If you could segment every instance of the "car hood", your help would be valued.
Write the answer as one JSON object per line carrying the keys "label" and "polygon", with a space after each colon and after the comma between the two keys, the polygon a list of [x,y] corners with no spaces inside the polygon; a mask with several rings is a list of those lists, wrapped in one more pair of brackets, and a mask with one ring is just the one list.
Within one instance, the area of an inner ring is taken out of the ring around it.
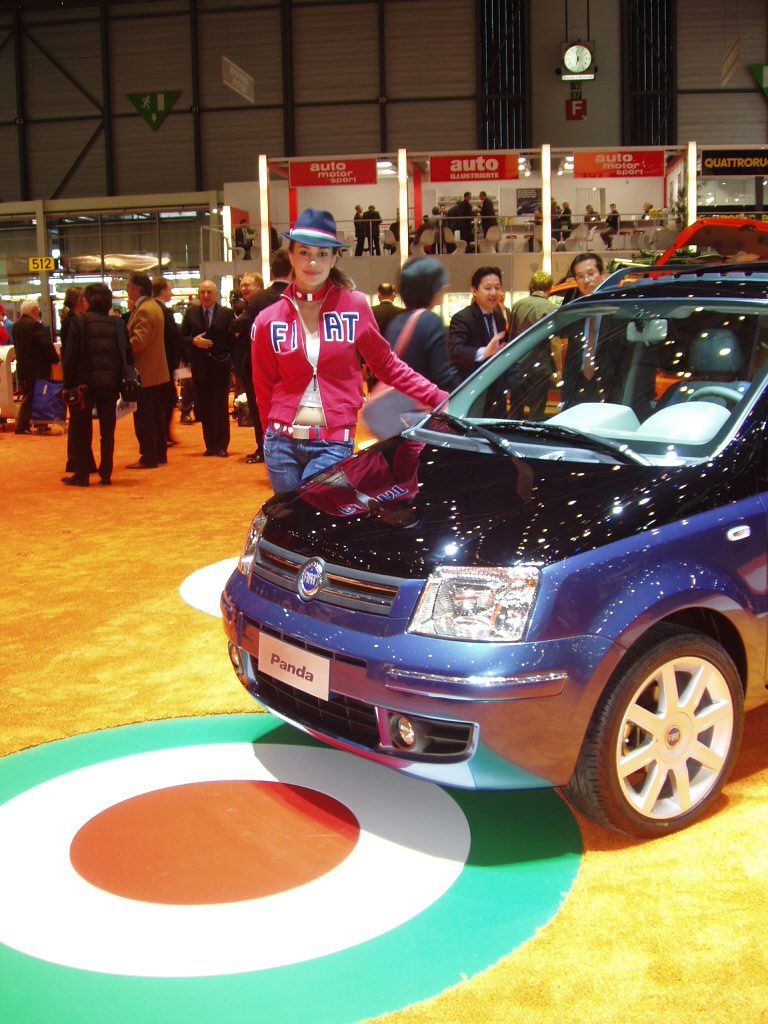
{"label": "car hood", "polygon": [[[300,554],[318,555],[332,563],[408,578],[422,578],[439,565],[492,565],[534,562],[546,565],[708,508],[721,501],[722,475],[714,465],[665,467],[520,458],[494,452],[480,453],[458,447],[425,445],[399,438],[362,451],[322,474],[296,492],[276,496],[265,505],[267,520],[263,535],[267,541]],[[729,498],[733,500],[733,482],[730,478]]]}
{"label": "car hood", "polygon": [[725,260],[733,260],[737,262],[768,259],[768,224],[747,218],[716,218],[703,218],[685,228],[679,233],[674,242],[659,258],[654,265],[662,265],[669,262],[674,262],[675,255],[679,250],[688,246],[696,246],[701,250],[712,250]]}

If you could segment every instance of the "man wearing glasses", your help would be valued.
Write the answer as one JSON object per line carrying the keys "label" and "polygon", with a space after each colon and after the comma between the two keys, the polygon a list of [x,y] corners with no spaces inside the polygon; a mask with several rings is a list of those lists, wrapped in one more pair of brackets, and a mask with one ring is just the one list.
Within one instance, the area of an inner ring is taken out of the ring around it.
{"label": "man wearing glasses", "polygon": [[[568,335],[562,386],[562,409],[587,401],[606,401],[605,384],[600,369],[600,360],[598,354],[599,328],[598,318],[588,317],[573,326]],[[571,265],[570,274],[574,279],[579,296],[590,296],[605,278],[604,265],[599,254],[585,252],[576,256]]]}

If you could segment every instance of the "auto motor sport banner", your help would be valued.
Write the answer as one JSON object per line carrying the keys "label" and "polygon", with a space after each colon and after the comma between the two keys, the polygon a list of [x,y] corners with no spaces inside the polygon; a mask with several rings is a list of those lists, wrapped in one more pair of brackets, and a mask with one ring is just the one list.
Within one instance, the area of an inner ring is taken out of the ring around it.
{"label": "auto motor sport banner", "polygon": [[631,177],[663,177],[665,168],[663,151],[644,151],[636,152],[625,150],[623,151],[612,151],[580,153],[574,153],[574,169],[573,173],[575,178]]}
{"label": "auto motor sport banner", "polygon": [[291,162],[289,166],[289,187],[312,186],[365,185],[377,183],[377,164],[375,159],[326,160]]}
{"label": "auto motor sport banner", "polygon": [[431,156],[430,161],[430,181],[435,182],[515,179],[519,178],[518,156],[509,154],[475,153],[443,156]]}

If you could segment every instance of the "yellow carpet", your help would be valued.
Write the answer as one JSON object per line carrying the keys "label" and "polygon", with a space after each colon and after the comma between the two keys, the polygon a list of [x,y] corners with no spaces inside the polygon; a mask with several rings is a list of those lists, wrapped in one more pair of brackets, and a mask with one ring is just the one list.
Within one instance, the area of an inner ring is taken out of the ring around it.
{"label": "yellow carpet", "polygon": [[[142,473],[122,468],[138,456],[130,420],[119,423],[113,487],[80,489],[61,486],[65,457],[65,437],[0,435],[3,582],[0,615],[3,640],[0,658],[0,755],[57,739],[134,722],[197,715],[253,712],[257,706],[241,690],[232,672],[220,623],[183,603],[177,588],[194,569],[237,555],[253,513],[269,492],[264,467],[246,465],[243,456],[253,448],[252,431],[234,427],[230,459],[202,458],[201,427],[174,426],[179,445],[170,451],[168,467]],[[768,1022],[768,955],[766,948],[768,869],[768,710],[748,716],[744,747],[733,779],[709,819],[682,834],[643,844],[620,839],[580,821],[586,850],[580,874],[559,915],[529,943],[484,974],[428,1002],[382,1019],[399,1024],[466,1022],[510,1024],[719,1024]],[[457,922],[456,943],[463,939]]]}

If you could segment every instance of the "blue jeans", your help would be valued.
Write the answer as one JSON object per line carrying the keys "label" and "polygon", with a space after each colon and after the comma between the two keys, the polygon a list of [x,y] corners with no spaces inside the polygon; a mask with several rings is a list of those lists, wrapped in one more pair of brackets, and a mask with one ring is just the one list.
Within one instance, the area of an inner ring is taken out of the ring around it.
{"label": "blue jeans", "polygon": [[297,440],[268,428],[264,435],[263,453],[273,492],[278,493],[294,489],[313,475],[329,468],[351,455],[354,448],[354,441],[334,442],[319,440]]}

